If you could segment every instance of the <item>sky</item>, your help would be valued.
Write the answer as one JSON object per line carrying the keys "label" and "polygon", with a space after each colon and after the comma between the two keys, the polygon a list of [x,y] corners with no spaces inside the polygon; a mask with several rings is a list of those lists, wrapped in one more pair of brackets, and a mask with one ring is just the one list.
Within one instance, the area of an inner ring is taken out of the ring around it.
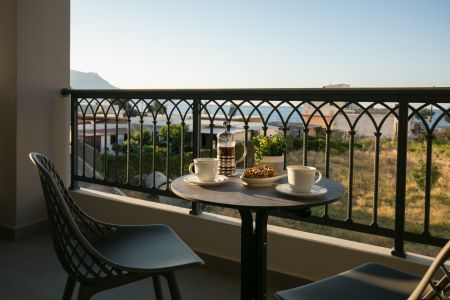
{"label": "sky", "polygon": [[71,0],[71,69],[86,72],[95,72],[117,87],[130,89],[175,88],[313,88],[331,84],[346,83],[354,87],[413,87],[450,86],[450,0],[417,1],[413,0],[313,0],[271,0],[159,0]]}

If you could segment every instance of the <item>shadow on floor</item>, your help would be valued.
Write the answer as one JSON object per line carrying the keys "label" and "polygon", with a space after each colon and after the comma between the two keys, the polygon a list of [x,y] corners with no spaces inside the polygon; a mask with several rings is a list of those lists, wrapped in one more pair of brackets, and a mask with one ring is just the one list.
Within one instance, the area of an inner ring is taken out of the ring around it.
{"label": "shadow on floor", "polygon": [[[19,241],[13,242],[0,239],[0,300],[61,299],[67,275],[60,265],[52,246],[49,233],[44,233]],[[176,272],[177,278],[183,299],[202,300],[202,299],[225,300],[239,299],[240,286],[239,277],[206,267],[200,267]],[[152,279],[145,279],[140,281],[97,294],[92,299],[96,300],[105,299],[111,300],[120,299],[154,299]],[[170,299],[167,287],[163,280],[164,299]],[[274,288],[268,287],[269,300],[274,292]]]}

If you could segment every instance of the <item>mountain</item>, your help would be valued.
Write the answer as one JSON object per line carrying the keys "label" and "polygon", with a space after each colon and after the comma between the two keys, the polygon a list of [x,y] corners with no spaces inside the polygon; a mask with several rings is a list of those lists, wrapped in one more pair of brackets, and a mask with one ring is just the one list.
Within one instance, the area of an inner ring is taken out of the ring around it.
{"label": "mountain", "polygon": [[74,70],[70,70],[70,84],[71,88],[76,89],[119,89],[114,86],[101,77],[96,73],[91,72],[87,72],[87,73]]}
{"label": "mountain", "polygon": [[343,83],[339,84],[331,84],[331,83],[328,85],[322,87],[325,88],[350,88],[350,85],[348,84]]}

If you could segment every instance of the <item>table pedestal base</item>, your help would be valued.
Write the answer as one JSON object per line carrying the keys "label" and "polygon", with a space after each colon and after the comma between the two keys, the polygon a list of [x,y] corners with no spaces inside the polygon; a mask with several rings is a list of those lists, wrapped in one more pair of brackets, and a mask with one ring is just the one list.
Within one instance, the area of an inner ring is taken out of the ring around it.
{"label": "table pedestal base", "polygon": [[267,271],[267,222],[269,213],[265,210],[260,210],[255,213],[255,226],[254,224],[253,216],[250,210],[242,209],[239,210],[242,222],[241,231],[241,300],[254,299],[258,300],[262,299],[266,299]]}

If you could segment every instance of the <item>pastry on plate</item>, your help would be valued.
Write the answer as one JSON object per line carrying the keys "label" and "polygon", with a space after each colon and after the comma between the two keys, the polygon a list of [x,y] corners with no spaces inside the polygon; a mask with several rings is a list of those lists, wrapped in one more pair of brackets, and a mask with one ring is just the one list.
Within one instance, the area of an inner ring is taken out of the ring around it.
{"label": "pastry on plate", "polygon": [[269,167],[269,166],[264,165],[262,166],[258,166],[250,168],[246,168],[243,173],[242,176],[244,178],[268,178],[273,177],[277,175],[275,170],[274,169]]}

